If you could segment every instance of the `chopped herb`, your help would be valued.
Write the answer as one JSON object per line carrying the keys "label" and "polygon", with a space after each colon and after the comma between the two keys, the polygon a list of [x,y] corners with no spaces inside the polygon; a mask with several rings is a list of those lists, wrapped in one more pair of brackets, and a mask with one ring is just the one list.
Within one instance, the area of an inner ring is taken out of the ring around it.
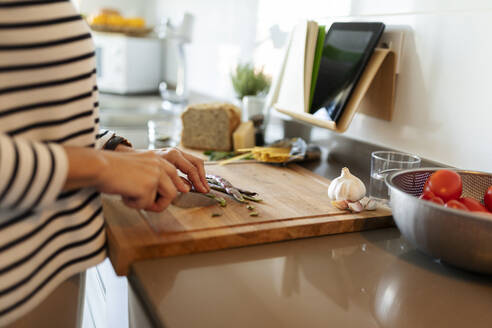
{"label": "chopped herb", "polygon": [[210,216],[215,217],[219,217],[223,214],[219,213],[212,213],[212,215]]}
{"label": "chopped herb", "polygon": [[[228,159],[233,157],[237,155],[235,152],[217,151],[209,150],[203,152],[203,154],[209,156],[209,160],[212,161],[218,161]],[[250,155],[240,159],[248,160],[253,159],[254,159],[253,155],[251,153]]]}
{"label": "chopped herb", "polygon": [[242,194],[245,199],[257,202],[261,202],[263,200],[257,196],[256,194],[256,196],[252,196],[242,193],[244,194]]}
{"label": "chopped herb", "polygon": [[222,207],[226,207],[227,204],[225,199],[221,197],[216,197],[216,200],[220,203],[218,204]]}
{"label": "chopped herb", "polygon": [[208,156],[210,161],[217,161],[230,158],[236,155],[235,154],[234,152],[215,151],[205,151],[204,154]]}
{"label": "chopped herb", "polygon": [[251,154],[247,156],[242,158],[242,160],[253,160],[254,158],[253,154]]}
{"label": "chopped herb", "polygon": [[249,215],[253,217],[256,217],[260,214],[258,212],[254,211],[255,212],[250,212]]}
{"label": "chopped herb", "polygon": [[221,207],[225,207],[227,205],[226,201],[223,197],[219,197],[212,193],[209,193],[204,195],[206,196],[213,199],[217,201]]}
{"label": "chopped herb", "polygon": [[255,209],[256,208],[252,205],[247,205],[246,208],[251,211]]}

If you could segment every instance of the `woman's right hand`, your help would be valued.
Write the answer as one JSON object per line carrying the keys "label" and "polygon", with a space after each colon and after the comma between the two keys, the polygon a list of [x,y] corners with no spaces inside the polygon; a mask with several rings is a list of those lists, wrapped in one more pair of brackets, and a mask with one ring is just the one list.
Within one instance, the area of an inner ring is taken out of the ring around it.
{"label": "woman's right hand", "polygon": [[138,209],[143,209],[158,212],[163,211],[177,195],[177,191],[184,192],[189,192],[189,187],[179,177],[176,167],[166,160],[151,151],[145,152],[123,153],[108,151],[103,151],[103,156],[105,160],[106,164],[99,174],[97,179],[96,188],[101,192],[121,195],[124,202],[127,206]]}

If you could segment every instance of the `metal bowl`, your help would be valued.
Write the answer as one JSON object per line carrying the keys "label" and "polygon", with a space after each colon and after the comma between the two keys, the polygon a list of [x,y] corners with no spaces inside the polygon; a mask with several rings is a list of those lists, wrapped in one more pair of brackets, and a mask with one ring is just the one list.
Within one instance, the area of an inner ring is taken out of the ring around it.
{"label": "metal bowl", "polygon": [[[433,172],[443,168],[422,168],[398,171],[388,175],[385,181],[390,193],[390,202],[395,223],[404,237],[419,250],[445,262],[464,269],[487,274],[492,274],[492,215],[464,211],[445,207],[432,202],[419,199],[418,197],[422,192],[424,183]],[[463,196],[481,200],[486,190],[492,183],[492,174],[481,172],[461,170],[453,170],[462,176],[463,186]]]}

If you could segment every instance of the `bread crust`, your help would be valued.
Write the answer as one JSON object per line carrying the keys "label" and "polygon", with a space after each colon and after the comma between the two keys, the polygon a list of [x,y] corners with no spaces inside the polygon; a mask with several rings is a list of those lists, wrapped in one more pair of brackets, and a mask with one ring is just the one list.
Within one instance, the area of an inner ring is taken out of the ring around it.
{"label": "bread crust", "polygon": [[[184,147],[205,150],[217,150],[230,151],[232,148],[232,135],[241,122],[241,110],[235,105],[228,103],[204,103],[190,105],[185,109],[181,116],[183,126],[181,142]],[[227,118],[224,123],[223,114]]]}

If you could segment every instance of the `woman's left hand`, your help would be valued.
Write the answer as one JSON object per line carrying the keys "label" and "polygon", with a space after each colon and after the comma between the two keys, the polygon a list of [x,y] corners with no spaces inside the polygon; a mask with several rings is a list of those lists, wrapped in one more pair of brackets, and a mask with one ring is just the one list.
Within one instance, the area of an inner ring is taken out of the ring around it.
{"label": "woman's left hand", "polygon": [[[186,174],[188,178],[198,192],[206,193],[210,191],[210,188],[206,179],[206,175],[203,160],[197,157],[187,153],[177,148],[167,148],[152,150],[157,154],[174,165],[177,169]],[[115,149],[118,151],[135,151],[134,149],[124,146],[120,146]]]}
{"label": "woman's left hand", "polygon": [[204,165],[204,161],[197,157],[187,153],[177,148],[165,148],[161,149],[153,150],[160,156],[168,161],[181,171],[186,174],[188,178],[192,183],[196,190],[203,193],[206,193],[210,191],[210,188],[206,179],[206,175]]}

